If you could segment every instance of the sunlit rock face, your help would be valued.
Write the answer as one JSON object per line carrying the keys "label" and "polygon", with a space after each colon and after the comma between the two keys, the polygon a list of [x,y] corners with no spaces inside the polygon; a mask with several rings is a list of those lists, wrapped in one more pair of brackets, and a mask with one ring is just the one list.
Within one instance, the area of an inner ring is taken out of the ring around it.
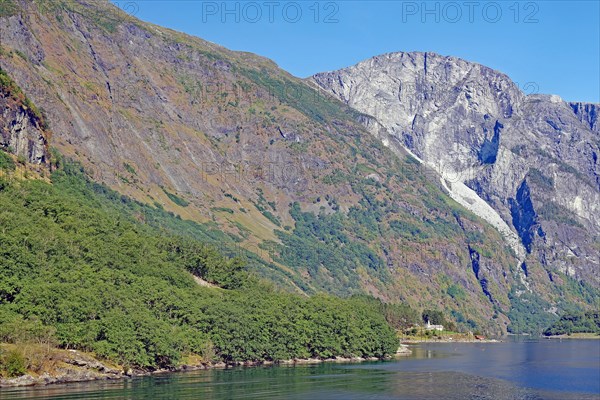
{"label": "sunlit rock face", "polygon": [[600,169],[598,163],[600,141],[599,104],[567,103],[557,96],[530,93],[537,85],[528,83],[520,87],[504,74],[479,64],[431,53],[392,53],[379,56],[342,70],[317,74],[310,79],[320,87],[359,111],[371,115],[392,135],[416,156],[438,171],[453,198],[497,227],[521,259],[533,258],[546,268],[550,280],[554,269],[584,279],[598,286],[600,278],[593,272],[599,268],[600,200]]}
{"label": "sunlit rock face", "polygon": [[7,151],[30,163],[37,164],[46,164],[49,158],[46,134],[40,124],[39,118],[26,106],[19,101],[14,99],[10,93],[0,88],[0,133],[0,149]]}

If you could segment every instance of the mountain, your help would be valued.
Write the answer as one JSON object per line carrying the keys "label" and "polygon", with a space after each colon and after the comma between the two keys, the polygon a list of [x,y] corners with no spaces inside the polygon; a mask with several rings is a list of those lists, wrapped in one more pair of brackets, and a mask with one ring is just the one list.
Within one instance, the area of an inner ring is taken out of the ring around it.
{"label": "mountain", "polygon": [[555,96],[523,93],[506,75],[481,65],[432,53],[392,53],[376,57],[339,71],[318,74],[311,78],[318,86],[357,110],[372,116],[403,146],[441,174],[448,193],[461,204],[497,227],[513,247],[522,263],[538,263],[548,274],[547,279],[553,281],[556,270],[587,282],[595,287],[600,286],[600,276],[596,273],[600,267],[600,186],[598,104],[568,103]]}
{"label": "mountain", "polygon": [[[559,311],[589,308],[596,290],[581,267],[574,265],[575,274],[559,265],[538,262],[523,249],[520,232],[513,232],[509,217],[489,206],[485,214],[465,205],[446,182],[440,183],[436,170],[418,160],[425,155],[409,145],[388,126],[395,115],[356,110],[305,81],[292,76],[267,59],[248,53],[231,51],[209,42],[135,19],[106,1],[79,0],[37,1],[3,0],[0,4],[0,67],[30,100],[48,128],[50,151],[80,163],[91,178],[142,204],[170,213],[195,227],[170,220],[144,220],[150,226],[165,228],[216,246],[227,255],[244,255],[250,270],[287,290],[310,295],[327,292],[342,296],[367,293],[393,303],[405,303],[417,309],[440,309],[461,328],[501,333],[508,329],[541,331]],[[597,127],[595,109],[577,105],[570,121],[582,125],[584,120]],[[514,212],[527,232],[537,225],[542,211],[534,214]],[[520,211],[535,187],[530,179],[514,200]],[[482,157],[489,161],[496,145],[492,135]],[[593,206],[582,190],[581,208],[593,215]],[[10,112],[0,122],[8,130],[18,119]],[[424,140],[426,119],[417,123],[422,135],[413,134],[415,143]],[[411,101],[415,108],[426,94],[420,86]],[[579,244],[581,252],[598,243],[589,238]],[[583,221],[568,232],[590,232]],[[5,141],[2,150],[14,153],[16,149]],[[29,158],[48,165],[48,156]],[[507,98],[493,107],[509,107]],[[485,127],[492,132],[495,125],[491,122]]]}

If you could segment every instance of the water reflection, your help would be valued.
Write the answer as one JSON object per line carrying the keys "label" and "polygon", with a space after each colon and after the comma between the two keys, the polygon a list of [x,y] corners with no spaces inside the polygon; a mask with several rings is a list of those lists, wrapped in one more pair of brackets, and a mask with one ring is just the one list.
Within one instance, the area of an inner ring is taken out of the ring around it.
{"label": "water reflection", "polygon": [[557,399],[600,400],[600,341],[566,341],[560,342],[477,344],[436,344],[416,346],[412,356],[394,361],[347,365],[329,364],[306,366],[291,366],[204,371],[157,376],[123,381],[86,383],[0,391],[0,398],[71,399],[130,399],[141,398],[164,399],[340,399],[436,399],[519,400]]}

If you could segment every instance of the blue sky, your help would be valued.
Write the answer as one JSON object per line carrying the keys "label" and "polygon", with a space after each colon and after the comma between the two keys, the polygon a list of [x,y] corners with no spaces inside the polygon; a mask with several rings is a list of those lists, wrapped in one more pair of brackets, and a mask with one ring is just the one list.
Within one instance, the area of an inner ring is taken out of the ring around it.
{"label": "blue sky", "polygon": [[272,59],[282,68],[299,77],[305,77],[314,73],[342,68],[379,54],[395,51],[430,51],[459,57],[484,64],[507,74],[524,89],[541,93],[557,94],[566,100],[600,103],[600,1],[426,1],[269,1],[138,0],[113,2],[144,20],[201,37],[231,49],[253,52]]}

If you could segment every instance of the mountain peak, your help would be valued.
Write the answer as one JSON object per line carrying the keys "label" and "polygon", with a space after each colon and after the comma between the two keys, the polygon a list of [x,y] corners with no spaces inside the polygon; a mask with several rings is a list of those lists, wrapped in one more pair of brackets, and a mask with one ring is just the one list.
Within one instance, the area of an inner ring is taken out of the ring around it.
{"label": "mountain peak", "polygon": [[312,79],[320,87],[359,111],[372,116],[400,143],[439,173],[447,183],[447,188],[455,200],[498,228],[511,243],[518,234],[531,253],[531,241],[539,251],[538,262],[548,267],[548,253],[572,253],[561,237],[562,232],[570,231],[580,253],[576,270],[571,264],[555,259],[552,266],[567,274],[587,276],[596,286],[600,282],[588,267],[589,259],[595,259],[596,268],[600,267],[591,237],[598,237],[600,230],[600,173],[598,165],[599,144],[597,140],[598,123],[597,106],[565,102],[557,95],[524,94],[508,76],[479,64],[431,53],[412,52],[381,55],[344,69],[315,75]]}

